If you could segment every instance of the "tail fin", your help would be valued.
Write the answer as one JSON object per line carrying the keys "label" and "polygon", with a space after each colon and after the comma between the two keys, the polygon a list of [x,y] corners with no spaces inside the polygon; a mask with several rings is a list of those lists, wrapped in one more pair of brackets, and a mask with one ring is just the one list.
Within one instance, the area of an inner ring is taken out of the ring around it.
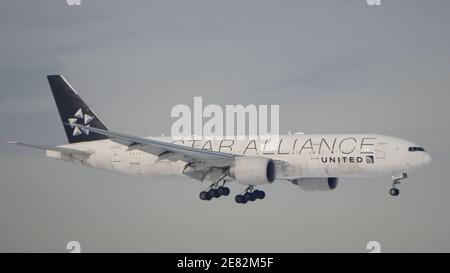
{"label": "tail fin", "polygon": [[75,124],[74,123],[106,130],[106,128],[91,109],[87,106],[77,93],[61,75],[49,75],[47,77],[62,121],[69,143],[73,143],[99,140],[108,138],[107,136],[101,135],[88,130],[68,125],[63,124]]}

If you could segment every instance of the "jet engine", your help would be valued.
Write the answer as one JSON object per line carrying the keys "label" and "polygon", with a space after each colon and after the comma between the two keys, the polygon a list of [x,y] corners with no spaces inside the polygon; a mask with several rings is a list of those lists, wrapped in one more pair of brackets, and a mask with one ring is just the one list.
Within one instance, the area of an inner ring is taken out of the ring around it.
{"label": "jet engine", "polygon": [[337,186],[338,182],[338,178],[334,177],[330,177],[326,178],[303,178],[295,179],[291,181],[294,185],[298,185],[302,190],[307,191],[313,192],[314,191],[329,191],[334,190]]}
{"label": "jet engine", "polygon": [[229,173],[231,177],[237,180],[240,184],[247,185],[260,185],[269,184],[276,180],[276,166],[273,160],[261,157],[240,157],[235,159],[235,161],[231,168]]}

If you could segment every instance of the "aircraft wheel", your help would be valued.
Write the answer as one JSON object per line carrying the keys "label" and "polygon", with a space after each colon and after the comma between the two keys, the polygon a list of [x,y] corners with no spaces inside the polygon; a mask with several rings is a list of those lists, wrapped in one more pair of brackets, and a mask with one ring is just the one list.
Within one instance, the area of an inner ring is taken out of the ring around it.
{"label": "aircraft wheel", "polygon": [[225,191],[224,188],[225,187],[219,187],[218,189],[217,187],[216,193],[216,197],[218,197],[223,196]]}
{"label": "aircraft wheel", "polygon": [[240,202],[241,204],[241,195],[236,195],[235,198],[235,202],[239,204]]}
{"label": "aircraft wheel", "polygon": [[255,201],[257,199],[257,195],[253,192],[252,192],[248,194],[247,197],[249,201]]}
{"label": "aircraft wheel", "polygon": [[244,199],[247,201],[255,201],[253,200],[252,199],[252,193],[248,192],[247,192],[243,194]]}
{"label": "aircraft wheel", "polygon": [[223,187],[224,192],[223,193],[224,196],[228,196],[230,193],[230,189],[227,187]]}
{"label": "aircraft wheel", "polygon": [[209,197],[207,192],[203,191],[201,193],[200,191],[199,198],[202,200],[208,200],[208,196]]}
{"label": "aircraft wheel", "polygon": [[217,191],[214,189],[209,189],[208,192],[208,194],[210,198],[211,199],[216,197]]}
{"label": "aircraft wheel", "polygon": [[236,203],[240,204],[244,204],[248,201],[247,200],[244,196],[245,195],[237,195],[235,198]]}
{"label": "aircraft wheel", "polygon": [[395,188],[391,188],[389,192],[391,196],[398,196],[400,192],[399,189]]}
{"label": "aircraft wheel", "polygon": [[257,199],[261,199],[261,200],[265,198],[265,192],[260,190],[255,190],[253,194],[255,194],[255,195]]}

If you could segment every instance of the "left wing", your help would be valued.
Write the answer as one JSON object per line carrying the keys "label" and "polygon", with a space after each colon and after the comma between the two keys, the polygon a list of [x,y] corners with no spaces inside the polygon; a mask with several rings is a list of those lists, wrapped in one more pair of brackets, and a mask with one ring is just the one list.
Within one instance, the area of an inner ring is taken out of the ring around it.
{"label": "left wing", "polygon": [[74,126],[86,130],[110,137],[111,141],[125,145],[131,150],[137,149],[153,155],[158,156],[161,160],[166,159],[174,161],[180,160],[187,163],[182,173],[197,180],[203,181],[206,178],[215,181],[219,180],[227,176],[228,172],[227,171],[234,161],[235,155],[229,153],[219,152],[194,148],[172,143],[169,143],[151,139],[129,135],[122,133],[106,130],[85,126],[78,124],[65,124],[68,126]]}

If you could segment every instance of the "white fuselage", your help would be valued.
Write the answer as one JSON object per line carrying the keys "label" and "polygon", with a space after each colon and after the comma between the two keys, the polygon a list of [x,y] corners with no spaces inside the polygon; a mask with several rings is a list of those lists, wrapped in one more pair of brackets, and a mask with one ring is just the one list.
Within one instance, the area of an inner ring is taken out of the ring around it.
{"label": "white fuselage", "polygon": [[[249,139],[243,140],[224,139],[220,140],[174,140],[170,138],[153,138],[160,141],[175,143],[196,148],[235,154],[243,156],[260,156],[282,161],[287,163],[282,167],[282,171],[277,173],[277,179],[292,179],[306,177],[363,177],[388,176],[408,172],[412,169],[427,165],[431,160],[430,155],[423,151],[410,151],[408,147],[415,147],[414,143],[394,137],[371,134],[330,134],[322,135],[294,134],[280,136],[276,144],[268,148],[266,141]],[[61,146],[91,151],[93,152],[89,158],[82,159],[59,152],[47,151],[47,156],[95,168],[118,172],[122,174],[145,177],[181,176],[186,163],[179,161],[169,161],[139,150],[134,150],[110,140],[99,140],[97,141],[83,142]]]}

